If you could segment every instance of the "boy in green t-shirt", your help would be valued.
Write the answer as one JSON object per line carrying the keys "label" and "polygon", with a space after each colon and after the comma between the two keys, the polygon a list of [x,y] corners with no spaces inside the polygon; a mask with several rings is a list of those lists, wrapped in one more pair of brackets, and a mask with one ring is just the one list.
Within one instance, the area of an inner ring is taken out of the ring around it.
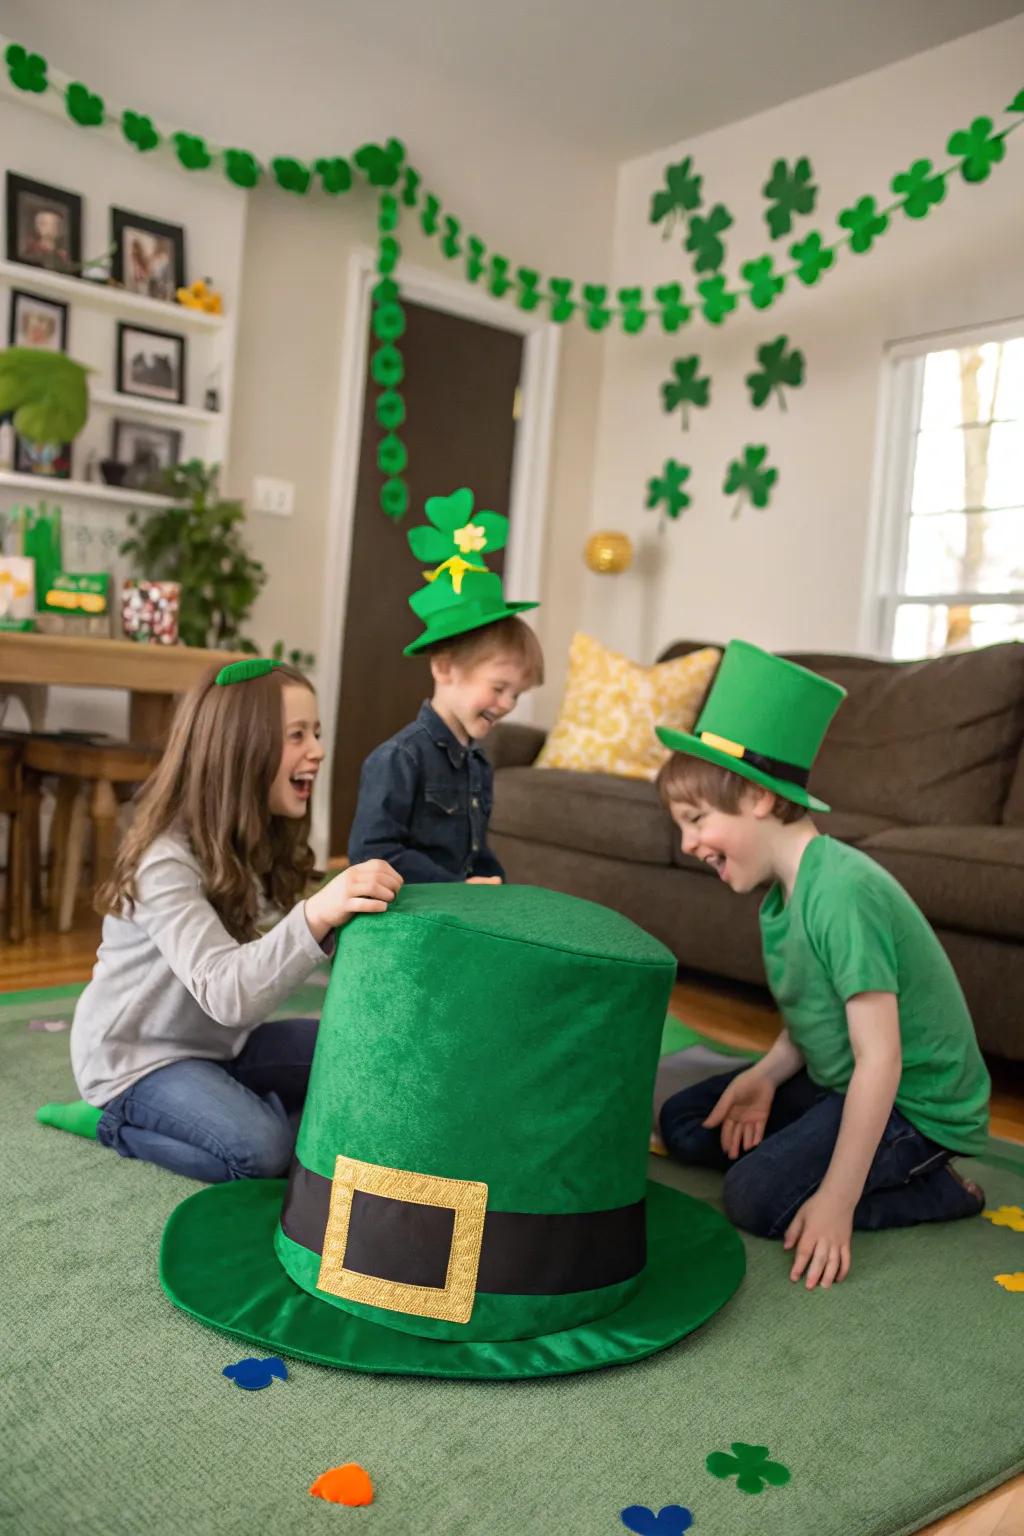
{"label": "boy in green t-shirt", "polygon": [[845,690],[819,676],[738,640],[729,645],[693,736],[659,726],[658,737],[674,751],[659,776],[659,788],[682,835],[682,850],[702,860],[734,891],[747,892],[772,881],[759,913],[767,979],[786,1026],[766,1056],[753,1066],[704,1081],[671,1097],[661,1109],[661,1134],[668,1151],[680,1161],[725,1169],[724,1207],[735,1224],[796,1251],[789,1278],[827,1287],[848,1274],[852,1232],[973,1216],[985,1205],[982,1190],[953,1171],[952,1156],[981,1154],[986,1144],[990,1083],[959,982],[931,927],[902,887],[866,854],[820,834],[807,812],[830,809],[806,791],[810,767]]}

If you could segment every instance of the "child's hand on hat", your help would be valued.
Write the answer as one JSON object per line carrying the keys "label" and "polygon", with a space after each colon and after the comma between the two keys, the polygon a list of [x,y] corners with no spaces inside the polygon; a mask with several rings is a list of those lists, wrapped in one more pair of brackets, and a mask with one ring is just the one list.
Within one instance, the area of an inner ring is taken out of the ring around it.
{"label": "child's hand on hat", "polygon": [[491,877],[468,877],[464,883],[473,884],[494,884],[498,885],[502,884],[501,877],[495,876]]}
{"label": "child's hand on hat", "polygon": [[757,1146],[762,1140],[775,1093],[775,1084],[755,1066],[739,1074],[727,1085],[713,1109],[703,1123],[705,1128],[714,1128],[721,1125],[721,1145],[727,1157],[733,1159]]}
{"label": "child's hand on hat", "polygon": [[331,880],[305,902],[306,921],[315,939],[320,943],[330,930],[340,927],[356,914],[385,912],[404,882],[400,874],[383,860],[375,859],[350,867]]}

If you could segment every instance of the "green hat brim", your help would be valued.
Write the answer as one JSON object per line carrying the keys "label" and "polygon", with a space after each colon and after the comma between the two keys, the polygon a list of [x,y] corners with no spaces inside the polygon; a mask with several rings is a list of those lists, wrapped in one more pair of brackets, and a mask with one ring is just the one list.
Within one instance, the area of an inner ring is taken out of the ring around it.
{"label": "green hat brim", "polygon": [[636,1361],[671,1345],[706,1322],[736,1292],[745,1272],[745,1251],[738,1233],[713,1207],[660,1184],[647,1184],[648,1263],[641,1286],[617,1311],[578,1327],[536,1338],[471,1343],[422,1337],[377,1324],[319,1300],[292,1281],[275,1254],[274,1239],[286,1186],[284,1180],[242,1180],[211,1186],[187,1198],[173,1211],[165,1227],[160,1254],[160,1281],[171,1301],[200,1322],[272,1351],[335,1367],[367,1372],[465,1379],[506,1380],[560,1375]]}
{"label": "green hat brim", "polygon": [[469,618],[455,610],[448,624],[442,620],[427,630],[403,650],[403,655],[411,655],[438,643],[538,607],[539,601],[508,603],[499,610],[481,617]]}
{"label": "green hat brim", "polygon": [[803,787],[775,777],[703,741],[697,736],[662,726],[656,726],[656,733],[662,744],[671,749],[713,763],[771,791],[782,798],[818,812],[829,812],[832,808]]}

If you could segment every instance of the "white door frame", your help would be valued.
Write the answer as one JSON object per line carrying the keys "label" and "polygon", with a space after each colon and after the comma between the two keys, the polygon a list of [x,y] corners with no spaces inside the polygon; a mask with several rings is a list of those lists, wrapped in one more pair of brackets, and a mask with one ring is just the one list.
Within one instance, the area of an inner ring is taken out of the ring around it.
{"label": "white door frame", "polygon": [[[560,339],[559,329],[539,312],[525,313],[512,304],[500,302],[463,281],[402,263],[397,274],[403,296],[417,303],[525,336],[519,421],[515,441],[511,481],[509,541],[506,554],[504,584],[509,598],[522,600],[539,594],[548,498],[549,470]],[[375,251],[361,246],[352,253],[349,264],[340,364],[337,425],[334,438],[327,523],[326,555],[317,670],[323,737],[328,756],[325,777],[329,779],[335,738],[363,414],[373,286],[377,280]],[[314,801],[311,841],[321,868],[328,852],[331,796],[325,787]],[[531,694],[525,696],[517,711],[519,719],[530,719]],[[411,527],[419,518],[421,509],[412,506],[406,516]],[[415,563],[410,555],[410,593],[414,588]],[[439,495],[457,487],[437,487]]]}

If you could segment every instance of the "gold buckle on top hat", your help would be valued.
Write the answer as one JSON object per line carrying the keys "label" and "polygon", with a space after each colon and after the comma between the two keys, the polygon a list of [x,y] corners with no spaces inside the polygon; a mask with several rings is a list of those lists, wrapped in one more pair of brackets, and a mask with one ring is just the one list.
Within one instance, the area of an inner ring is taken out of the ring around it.
{"label": "gold buckle on top hat", "polygon": [[[489,1188],[484,1183],[432,1176],[368,1163],[339,1155],[336,1160],[317,1285],[320,1290],[344,1299],[407,1314],[463,1323],[472,1316]],[[454,1212],[454,1222],[444,1286],[412,1285],[359,1272],[345,1267],[353,1199],[357,1192],[398,1201],[442,1208]]]}
{"label": "gold buckle on top hat", "polygon": [[699,739],[704,743],[730,756],[741,759],[746,755],[746,748],[740,744],[711,732],[704,731],[700,733]]}

